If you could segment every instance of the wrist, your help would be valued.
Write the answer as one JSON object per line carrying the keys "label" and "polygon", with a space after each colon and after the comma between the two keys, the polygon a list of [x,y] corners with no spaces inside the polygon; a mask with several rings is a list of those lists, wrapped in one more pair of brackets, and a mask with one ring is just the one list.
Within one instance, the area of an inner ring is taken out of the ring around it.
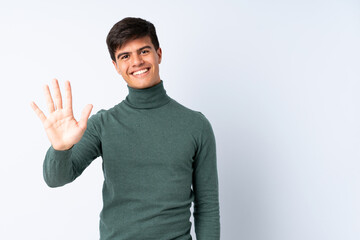
{"label": "wrist", "polygon": [[66,151],[71,149],[74,145],[68,146],[58,146],[52,145],[53,149],[57,151]]}

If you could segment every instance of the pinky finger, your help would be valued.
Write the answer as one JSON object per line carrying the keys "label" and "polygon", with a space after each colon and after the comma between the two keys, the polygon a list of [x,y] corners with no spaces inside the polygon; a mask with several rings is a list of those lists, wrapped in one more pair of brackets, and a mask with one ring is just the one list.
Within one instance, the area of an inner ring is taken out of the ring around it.
{"label": "pinky finger", "polygon": [[30,104],[32,108],[35,112],[42,122],[43,124],[46,119],[46,116],[45,115],[39,108],[35,103],[36,102],[31,102],[31,104]]}

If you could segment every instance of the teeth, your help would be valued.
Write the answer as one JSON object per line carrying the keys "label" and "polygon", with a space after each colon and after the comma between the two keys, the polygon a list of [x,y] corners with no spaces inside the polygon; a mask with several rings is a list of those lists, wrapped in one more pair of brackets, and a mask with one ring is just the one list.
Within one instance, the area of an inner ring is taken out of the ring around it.
{"label": "teeth", "polygon": [[133,73],[133,75],[138,75],[144,73],[148,71],[148,69],[143,69],[145,70],[141,70]]}

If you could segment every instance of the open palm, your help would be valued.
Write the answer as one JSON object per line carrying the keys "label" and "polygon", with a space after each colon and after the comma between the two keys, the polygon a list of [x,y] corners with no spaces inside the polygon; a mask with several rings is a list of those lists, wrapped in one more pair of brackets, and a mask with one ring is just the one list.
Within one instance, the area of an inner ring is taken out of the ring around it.
{"label": "open palm", "polygon": [[73,114],[72,105],[72,98],[70,82],[68,81],[65,82],[65,87],[66,97],[65,106],[63,109],[61,93],[59,87],[58,82],[55,78],[53,81],[53,85],[55,104],[51,96],[49,88],[47,85],[44,88],[45,95],[49,113],[48,118],[33,101],[31,104],[32,107],[42,122],[45,129],[47,135],[54,149],[59,150],[66,150],[71,148],[75,144],[79,142],[85,131],[87,126],[87,121],[91,112],[92,108],[91,104],[87,105],[82,112],[81,116],[80,121],[76,121]]}

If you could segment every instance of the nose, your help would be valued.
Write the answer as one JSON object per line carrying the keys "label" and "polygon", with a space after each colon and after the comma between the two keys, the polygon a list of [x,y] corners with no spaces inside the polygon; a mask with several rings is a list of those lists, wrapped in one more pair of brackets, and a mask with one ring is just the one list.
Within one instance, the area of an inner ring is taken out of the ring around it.
{"label": "nose", "polygon": [[141,55],[136,54],[135,56],[134,54],[132,65],[135,66],[141,66],[144,62]]}

